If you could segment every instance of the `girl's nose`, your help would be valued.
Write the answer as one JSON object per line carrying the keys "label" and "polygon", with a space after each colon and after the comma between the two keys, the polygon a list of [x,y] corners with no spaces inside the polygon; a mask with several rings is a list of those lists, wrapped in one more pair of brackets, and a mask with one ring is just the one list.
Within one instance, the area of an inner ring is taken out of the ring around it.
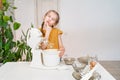
{"label": "girl's nose", "polygon": [[51,21],[52,19],[50,16],[49,20]]}

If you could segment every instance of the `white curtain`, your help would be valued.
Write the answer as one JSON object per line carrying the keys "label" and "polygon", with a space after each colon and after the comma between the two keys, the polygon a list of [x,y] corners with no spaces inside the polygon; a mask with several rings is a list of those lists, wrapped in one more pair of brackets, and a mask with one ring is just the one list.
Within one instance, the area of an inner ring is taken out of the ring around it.
{"label": "white curtain", "polygon": [[41,25],[42,21],[44,15],[47,11],[52,9],[53,10],[60,11],[58,10],[59,6],[59,0],[36,0],[35,3],[36,7],[35,5],[36,9],[36,17],[35,15],[36,21],[36,26],[39,27]]}

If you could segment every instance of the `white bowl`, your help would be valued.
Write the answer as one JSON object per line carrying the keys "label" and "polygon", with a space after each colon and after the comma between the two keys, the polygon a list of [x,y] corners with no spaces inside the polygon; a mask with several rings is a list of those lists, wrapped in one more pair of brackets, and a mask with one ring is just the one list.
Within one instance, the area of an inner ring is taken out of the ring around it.
{"label": "white bowl", "polygon": [[46,49],[48,50],[44,50],[42,54],[43,54],[43,64],[46,66],[57,66],[60,62],[59,51],[56,49]]}
{"label": "white bowl", "polygon": [[74,63],[75,59],[76,58],[69,57],[67,58],[65,58],[63,59],[66,65],[72,65]]}

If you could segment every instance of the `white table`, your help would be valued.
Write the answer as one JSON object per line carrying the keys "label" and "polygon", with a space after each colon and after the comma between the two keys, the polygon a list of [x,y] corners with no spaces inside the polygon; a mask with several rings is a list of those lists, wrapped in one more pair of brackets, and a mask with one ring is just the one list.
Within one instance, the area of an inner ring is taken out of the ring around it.
{"label": "white table", "polygon": [[[75,80],[72,76],[72,74],[73,70],[71,66],[68,67],[71,67],[71,69],[65,70],[42,70],[44,69],[30,67],[30,63],[28,62],[9,62],[0,67],[0,80]],[[99,72],[100,73],[102,77],[101,76],[101,80],[117,80],[108,72],[99,64],[98,63],[99,67],[97,70],[97,72]]]}

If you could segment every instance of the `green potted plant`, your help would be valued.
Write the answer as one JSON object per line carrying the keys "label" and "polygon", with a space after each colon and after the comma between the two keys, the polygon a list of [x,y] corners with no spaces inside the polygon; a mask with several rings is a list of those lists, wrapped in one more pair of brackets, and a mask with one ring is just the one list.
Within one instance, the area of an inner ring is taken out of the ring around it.
{"label": "green potted plant", "polygon": [[15,22],[15,19],[14,21],[13,16],[5,14],[8,12],[12,12],[10,11],[11,7],[12,9],[16,9],[16,7],[14,7],[14,6],[10,4],[8,0],[0,0],[0,63],[4,63],[14,61],[18,61],[18,60],[22,61],[22,57],[24,53],[26,56],[25,62],[26,61],[30,61],[32,56],[31,53],[31,48],[26,44],[26,40],[27,34],[23,33],[23,37],[21,37],[21,39],[17,41],[14,41],[13,29],[14,30],[18,30],[21,24],[17,22]]}

